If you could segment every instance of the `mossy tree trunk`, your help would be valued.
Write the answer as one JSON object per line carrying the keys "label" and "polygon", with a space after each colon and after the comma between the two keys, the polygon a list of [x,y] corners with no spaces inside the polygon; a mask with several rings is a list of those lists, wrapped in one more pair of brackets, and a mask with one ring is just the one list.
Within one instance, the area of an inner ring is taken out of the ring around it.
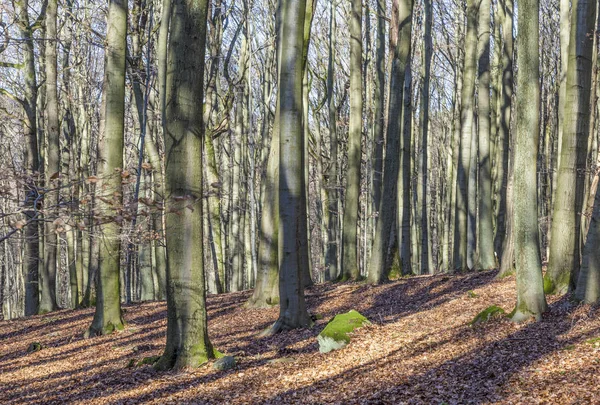
{"label": "mossy tree trunk", "polygon": [[541,315],[547,308],[543,287],[539,240],[537,188],[537,164],[539,127],[539,0],[521,0],[519,4],[518,26],[519,30],[519,73],[517,79],[518,83],[516,127],[514,159],[514,225],[517,302],[512,318],[517,323],[533,317],[537,320],[541,319]]}
{"label": "mossy tree trunk", "polygon": [[208,0],[174,0],[168,50],[166,121],[165,143],[166,147],[166,199],[168,213],[166,217],[167,267],[167,337],[165,351],[154,367],[158,369],[182,369],[188,367],[197,367],[216,355],[209,340],[207,328],[205,280],[203,262],[202,191],[202,150],[204,143],[203,115],[198,113],[198,107],[203,105],[203,80]]}
{"label": "mossy tree trunk", "polygon": [[99,141],[98,148],[99,152],[98,171],[99,182],[96,190],[100,195],[96,202],[102,217],[95,219],[104,223],[98,228],[102,234],[100,243],[96,306],[94,318],[86,335],[91,336],[110,333],[116,329],[122,329],[124,324],[120,304],[120,269],[122,206],[122,197],[121,172],[123,168],[125,93],[127,21],[127,2],[123,0],[110,0],[107,26],[105,80],[105,118],[104,130]]}

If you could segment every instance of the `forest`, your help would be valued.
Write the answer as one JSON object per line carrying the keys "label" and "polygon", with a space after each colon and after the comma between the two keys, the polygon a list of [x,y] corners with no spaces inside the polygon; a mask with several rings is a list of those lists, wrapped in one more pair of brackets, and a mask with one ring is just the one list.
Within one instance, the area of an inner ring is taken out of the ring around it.
{"label": "forest", "polygon": [[0,6],[0,403],[479,403],[591,403],[600,396],[600,318],[596,312],[600,294],[600,23],[597,0],[1,0]]}

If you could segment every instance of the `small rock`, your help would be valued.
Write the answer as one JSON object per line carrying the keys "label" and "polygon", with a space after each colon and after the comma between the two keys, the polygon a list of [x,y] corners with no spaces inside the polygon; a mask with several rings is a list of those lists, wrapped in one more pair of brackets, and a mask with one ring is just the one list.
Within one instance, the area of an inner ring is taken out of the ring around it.
{"label": "small rock", "polygon": [[219,371],[223,371],[228,370],[236,366],[236,361],[234,357],[232,356],[225,356],[215,361],[213,365],[213,368]]}
{"label": "small rock", "polygon": [[317,338],[319,345],[319,351],[322,353],[327,353],[331,351],[340,349],[346,346],[350,341],[349,333],[353,332],[354,330],[370,323],[368,319],[355,310],[352,310],[347,313],[336,315],[333,320],[330,321]]}

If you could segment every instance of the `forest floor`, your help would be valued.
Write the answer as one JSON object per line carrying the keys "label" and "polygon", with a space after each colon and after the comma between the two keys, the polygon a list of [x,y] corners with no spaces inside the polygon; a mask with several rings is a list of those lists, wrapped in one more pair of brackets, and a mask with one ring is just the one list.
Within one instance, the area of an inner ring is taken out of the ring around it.
{"label": "forest floor", "polygon": [[[163,301],[125,306],[126,329],[108,336],[83,339],[82,334],[92,320],[93,310],[66,310],[24,319],[0,322],[0,404],[78,403],[83,404],[183,403],[248,404],[252,403],[429,404],[543,403],[566,404],[600,403],[600,318],[597,307],[571,304],[566,298],[549,297],[550,310],[541,321],[517,325],[502,317],[496,317],[485,323],[469,326],[475,315],[491,305],[497,305],[510,312],[515,304],[515,277],[495,281],[492,271],[454,276],[427,276],[406,278],[376,287],[355,283],[317,285],[306,291],[310,311],[323,317],[312,328],[261,338],[256,335],[277,319],[278,309],[248,309],[243,306],[250,292],[233,293],[208,297],[209,336],[217,349],[236,357],[238,364],[233,370],[217,371],[209,363],[197,369],[176,373],[155,372],[151,366],[128,367],[130,361],[160,354],[165,342],[166,306]],[[316,336],[334,315],[354,308],[369,318],[372,324],[358,330],[344,349],[326,354],[319,353]],[[32,342],[42,343],[41,350],[29,354],[27,350]]]}

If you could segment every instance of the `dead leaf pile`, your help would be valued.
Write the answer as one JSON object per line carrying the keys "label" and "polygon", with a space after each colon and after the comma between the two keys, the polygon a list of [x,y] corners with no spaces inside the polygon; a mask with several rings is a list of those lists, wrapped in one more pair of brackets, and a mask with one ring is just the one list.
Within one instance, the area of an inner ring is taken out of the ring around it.
{"label": "dead leaf pile", "polygon": [[[132,404],[137,403],[287,404],[291,403],[388,404],[591,403],[600,401],[600,321],[596,308],[571,303],[565,298],[549,297],[550,310],[541,321],[516,325],[501,316],[471,327],[473,316],[494,304],[510,313],[515,301],[515,278],[495,280],[492,271],[456,276],[426,276],[403,279],[378,287],[355,283],[317,285],[307,291],[308,306],[317,319],[313,328],[262,338],[255,336],[277,319],[278,309],[251,309],[243,307],[251,292],[233,293],[208,297],[209,335],[215,347],[237,359],[237,366],[227,371],[215,371],[210,364],[182,373],[157,373],[150,365],[128,366],[145,358],[160,355],[165,342],[166,307],[164,302],[126,305],[126,329],[113,335],[84,340],[81,336],[92,320],[93,310],[65,310],[18,320],[0,322],[0,404]],[[344,349],[326,354],[319,354],[316,336],[334,315],[354,308],[368,317],[372,324],[358,330]],[[32,343],[39,343],[41,350],[27,351]]]}

